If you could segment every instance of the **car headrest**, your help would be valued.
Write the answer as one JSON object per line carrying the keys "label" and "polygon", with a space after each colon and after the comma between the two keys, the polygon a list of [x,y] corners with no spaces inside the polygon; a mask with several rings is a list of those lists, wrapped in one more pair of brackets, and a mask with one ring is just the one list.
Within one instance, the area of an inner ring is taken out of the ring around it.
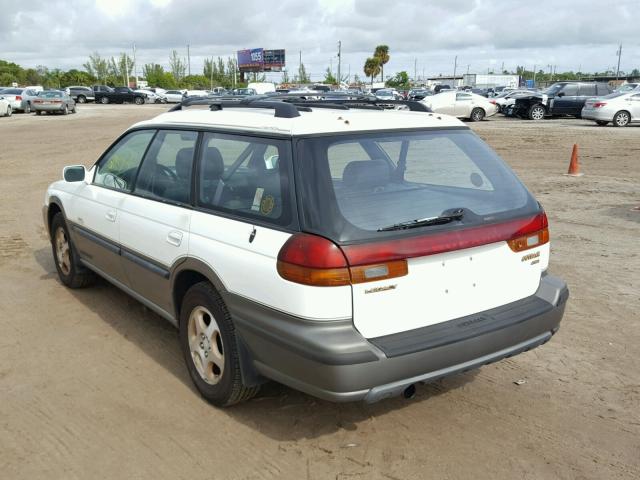
{"label": "car headrest", "polygon": [[385,185],[390,182],[391,172],[390,166],[385,160],[366,160],[364,161],[353,161],[347,164],[343,172],[342,178],[345,185],[355,187],[366,188]]}
{"label": "car headrest", "polygon": [[176,175],[181,179],[185,180],[190,178],[194,152],[194,148],[183,148],[178,151],[176,158]]}
{"label": "car headrest", "polygon": [[218,148],[210,146],[204,152],[204,156],[202,165],[203,169],[202,176],[203,180],[215,181],[220,179],[224,171],[224,164],[222,156]]}

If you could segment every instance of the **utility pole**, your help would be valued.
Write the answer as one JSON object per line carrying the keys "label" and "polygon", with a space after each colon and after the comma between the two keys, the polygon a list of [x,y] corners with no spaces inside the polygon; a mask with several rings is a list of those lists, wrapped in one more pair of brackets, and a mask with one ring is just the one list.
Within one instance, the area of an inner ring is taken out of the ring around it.
{"label": "utility pole", "polygon": [[414,58],[414,82],[417,82],[417,58]]}
{"label": "utility pole", "polygon": [[299,64],[298,79],[299,83],[303,83],[302,74],[301,76],[302,70],[302,53],[300,49],[299,54]]}
{"label": "utility pole", "polygon": [[125,68],[123,74],[125,81],[125,86],[128,87],[129,85],[128,76],[128,64],[126,51],[124,55],[125,64]]}
{"label": "utility pole", "polygon": [[457,70],[457,56],[455,56],[454,61],[453,79],[453,85],[451,86],[455,87],[455,78]]}
{"label": "utility pole", "polygon": [[338,41],[338,68],[337,73],[338,87],[340,90],[341,86],[341,41]]}
{"label": "utility pole", "polygon": [[533,85],[535,88],[536,75],[537,71],[536,70],[537,65],[534,64],[533,71],[533,81],[534,85]]}
{"label": "utility pole", "polygon": [[500,75],[501,74],[504,72],[504,62],[503,60],[501,67]]}
{"label": "utility pole", "polygon": [[[211,57],[210,70],[210,90],[213,91],[213,57]],[[234,77],[235,75],[235,68],[234,70]]]}
{"label": "utility pole", "polygon": [[138,86],[137,65],[136,58],[136,47],[134,42],[133,47],[133,66],[135,81],[135,85],[137,89]]}
{"label": "utility pole", "polygon": [[622,44],[620,44],[619,48],[616,53],[618,57],[618,60],[616,74],[616,80],[620,79],[619,78],[620,66],[622,50]]}
{"label": "utility pole", "polygon": [[467,75],[469,74],[470,70],[470,64],[468,64],[467,67]]}
{"label": "utility pole", "polygon": [[191,76],[191,72],[190,55],[190,46],[191,45],[187,44],[188,63],[188,75]]}

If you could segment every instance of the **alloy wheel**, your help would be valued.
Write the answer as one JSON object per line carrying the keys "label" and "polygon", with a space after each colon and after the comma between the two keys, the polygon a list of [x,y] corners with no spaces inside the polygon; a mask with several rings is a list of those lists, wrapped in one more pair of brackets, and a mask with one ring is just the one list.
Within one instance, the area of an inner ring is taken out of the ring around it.
{"label": "alloy wheel", "polygon": [[217,384],[223,376],[225,361],[222,337],[219,327],[214,317],[208,309],[203,306],[198,306],[193,309],[188,320],[188,341],[192,360],[200,377],[207,383],[213,385]]}
{"label": "alloy wheel", "polygon": [[70,248],[68,240],[65,232],[63,228],[59,227],[56,232],[55,237],[55,242],[56,258],[58,265],[60,269],[64,275],[69,275],[71,271],[71,267]]}

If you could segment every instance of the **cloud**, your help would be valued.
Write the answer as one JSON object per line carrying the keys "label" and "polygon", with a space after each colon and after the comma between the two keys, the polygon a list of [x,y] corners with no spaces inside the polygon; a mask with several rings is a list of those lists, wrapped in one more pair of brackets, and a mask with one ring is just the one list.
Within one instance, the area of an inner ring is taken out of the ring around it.
{"label": "cloud", "polygon": [[558,65],[558,69],[604,70],[616,62],[615,51],[619,43],[624,44],[623,69],[640,68],[640,40],[636,34],[640,16],[636,0],[605,2],[601,0],[577,0],[522,2],[507,0],[370,0],[246,0],[236,3],[207,0],[0,0],[0,58],[29,66],[41,64],[63,68],[79,68],[91,52],[98,51],[104,56],[116,55],[136,44],[139,63],[156,62],[166,66],[172,48],[186,56],[186,45],[190,44],[193,71],[199,71],[205,57],[233,55],[237,49],[256,47],[287,49],[289,69],[297,70],[298,52],[302,50],[304,63],[317,79],[331,62],[337,63],[337,40],[343,41],[343,71],[361,72],[364,61],[377,44],[388,44],[391,50],[391,60],[384,72],[391,74],[400,70],[425,70],[426,74],[452,73],[454,56],[458,56],[460,69],[483,72],[493,63],[512,69],[517,65]]}

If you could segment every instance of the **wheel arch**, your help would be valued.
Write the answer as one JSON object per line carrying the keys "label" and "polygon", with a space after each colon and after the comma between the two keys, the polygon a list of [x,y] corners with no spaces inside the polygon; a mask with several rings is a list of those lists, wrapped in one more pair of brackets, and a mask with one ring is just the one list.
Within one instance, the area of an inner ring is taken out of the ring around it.
{"label": "wheel arch", "polygon": [[[224,299],[227,289],[218,275],[213,268],[200,259],[189,257],[181,261],[172,272],[171,277],[171,291],[175,316],[179,327],[181,305],[187,291],[195,284],[205,281],[211,283],[217,291]],[[263,383],[267,380],[258,373],[253,364],[253,356],[241,335],[236,330],[236,339],[240,363],[241,374],[244,385],[248,387],[253,387]]]}
{"label": "wheel arch", "polygon": [[214,269],[203,261],[193,257],[188,257],[185,259],[181,259],[177,265],[171,270],[171,290],[173,307],[175,318],[179,320],[182,301],[189,288],[197,283],[204,281],[211,283],[216,290],[222,295],[227,291],[226,287]]}
{"label": "wheel arch", "polygon": [[51,224],[54,217],[57,213],[61,213],[66,221],[66,215],[60,199],[56,196],[50,196],[49,199],[49,203],[47,209],[47,218],[46,216],[47,224],[47,232],[51,232]]}

